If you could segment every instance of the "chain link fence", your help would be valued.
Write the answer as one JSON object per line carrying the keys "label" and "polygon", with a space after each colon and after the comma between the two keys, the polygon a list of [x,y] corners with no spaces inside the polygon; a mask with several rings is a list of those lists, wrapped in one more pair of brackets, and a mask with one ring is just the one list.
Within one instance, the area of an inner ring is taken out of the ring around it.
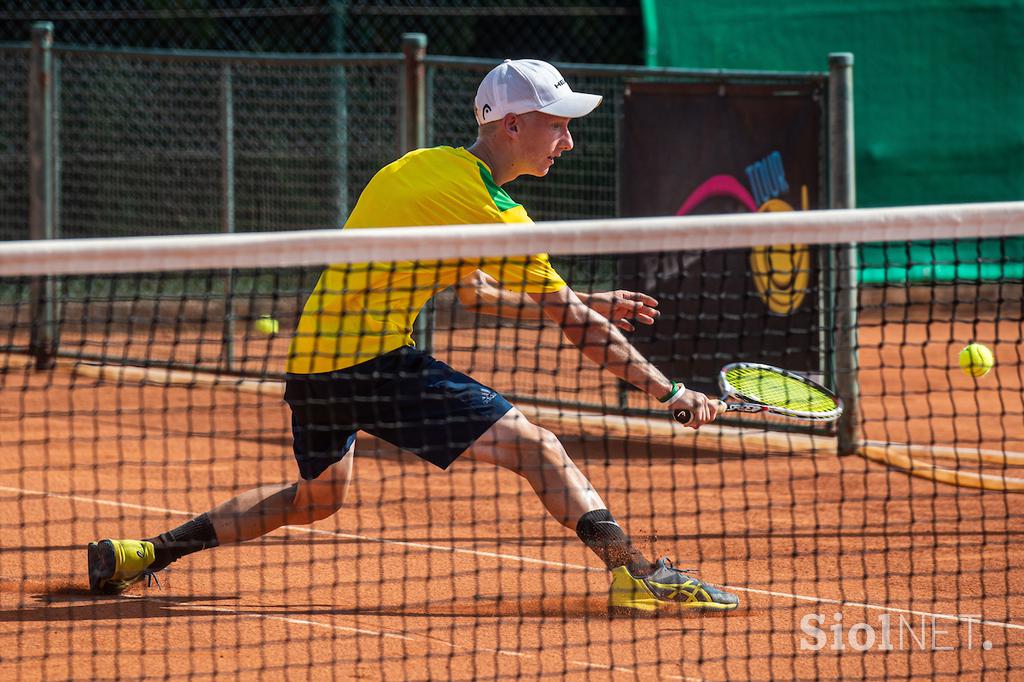
{"label": "chain link fence", "polygon": [[[342,225],[372,174],[416,144],[470,146],[477,135],[472,105],[478,83],[498,59],[439,55],[428,39],[425,54],[398,39],[382,53],[262,53],[56,45],[40,48],[41,25],[35,32],[36,45],[0,43],[0,90],[10,103],[0,114],[5,147],[0,148],[0,238],[27,239],[36,225],[35,238],[106,237],[333,228]],[[621,216],[619,155],[625,95],[633,82],[783,82],[808,76],[649,68],[641,66],[560,63],[561,71],[574,89],[604,95],[602,107],[572,123],[575,147],[546,179],[522,177],[509,189],[535,220],[604,218]],[[295,270],[268,281],[236,272],[210,277],[159,277],[143,286],[149,301],[175,302],[185,291],[201,302],[199,314],[219,316],[226,322],[222,350],[214,357],[168,361],[189,366],[213,362],[232,367],[233,322],[269,311],[281,318],[286,298],[293,304],[309,291],[316,272]],[[556,267],[579,289],[616,287],[615,257],[556,258]],[[29,119],[40,129],[26,102],[42,82],[50,83],[52,134],[45,157],[29,150]],[[48,179],[34,183],[51,188],[49,198],[37,197],[37,205],[52,206],[52,230],[30,220],[30,176],[38,178],[40,168],[51,168]],[[90,295],[82,283],[67,278],[61,282],[63,301],[86,300]],[[30,79],[28,66],[49,54],[51,77]],[[426,348],[431,332],[418,329]],[[115,295],[123,282],[110,279]]]}
{"label": "chain link fence", "polygon": [[27,49],[14,51],[0,51],[0,101],[3,105],[0,115],[0,240],[28,238],[27,225],[29,195],[28,180],[28,66]]}
{"label": "chain link fence", "polygon": [[[403,59],[398,55],[375,57],[280,57],[144,51],[122,52],[98,48],[54,47],[53,52],[54,169],[56,237],[82,237],[261,231],[337,227],[342,223],[365,185],[378,169],[401,154],[399,96]],[[0,46],[0,94],[7,104],[0,117],[0,239],[28,239],[29,187],[28,47]]]}
{"label": "chain link fence", "polygon": [[[395,45],[390,53],[374,56],[302,56],[124,51],[54,46],[57,235],[63,237],[119,236],[323,228],[341,225],[366,183],[378,169],[403,153],[401,106],[403,60]],[[536,220],[608,217],[618,215],[617,154],[620,111],[626,80],[645,76],[643,67],[593,74],[594,67],[565,65],[562,70],[575,89],[602,94],[606,100],[593,114],[572,123],[576,149],[559,161],[558,172],[545,179],[522,177],[511,191]],[[26,90],[28,47],[0,47],[0,90],[11,105],[0,117],[5,144],[0,155],[3,197],[0,207],[0,238],[27,239],[28,185]],[[496,60],[442,57],[426,56],[426,145],[468,146],[476,138],[472,104],[479,81]]]}
{"label": "chain link fence", "polygon": [[[53,47],[56,237],[84,237],[329,228],[342,224],[373,173],[405,152],[407,137],[403,128],[403,76],[406,67],[400,37],[381,54],[304,54],[216,52],[74,47],[57,44]],[[560,68],[575,90],[603,94],[605,102],[591,115],[572,122],[576,149],[559,160],[557,172],[544,179],[521,177],[511,191],[536,220],[604,218],[620,215],[618,154],[623,100],[629,82],[654,79],[679,82],[726,78],[722,73],[609,65],[562,64]],[[27,111],[28,45],[0,44],[0,92],[10,104],[0,116],[2,197],[0,205],[0,239],[27,239],[28,209]],[[497,59],[438,55],[428,39],[424,61],[425,145],[468,146],[477,132],[471,106],[478,84]]]}
{"label": "chain link fence", "polygon": [[73,49],[57,50],[60,94],[57,112],[60,159],[60,233],[62,237],[278,230],[338,226],[372,173],[397,154],[397,91],[400,61],[378,66],[331,60],[279,64],[268,60],[231,60],[195,57],[173,59],[149,54],[99,54]]}
{"label": "chain link fence", "polygon": [[282,0],[212,2],[201,0],[108,0],[98,2],[79,0],[40,0],[22,9],[0,9],[0,41],[25,41],[33,21],[55,22],[57,43],[94,46],[235,51],[326,53],[377,53],[394,51],[403,32],[426,33],[434,54],[500,58],[533,57],[553,61],[630,64],[643,62],[644,34],[639,0]]}
{"label": "chain link fence", "polygon": [[[56,234],[67,237],[267,230],[338,226],[373,173],[402,152],[398,116],[401,63],[397,54],[403,32],[425,33],[430,54],[488,58],[478,65],[450,70],[441,65],[430,69],[427,144],[469,144],[473,138],[472,96],[483,72],[501,57],[535,57],[557,62],[640,63],[644,42],[639,0],[352,0],[221,2],[155,0],[45,1],[0,9],[0,95],[7,104],[0,120],[0,239],[27,238],[27,46],[33,22],[53,22],[58,86],[55,103],[57,203]],[[614,215],[614,150],[608,137],[588,136],[588,128],[610,125],[610,103],[578,128],[587,161],[566,164],[563,187],[524,182],[517,190],[539,219]],[[237,52],[394,54],[392,66],[335,67],[330,63],[247,63],[225,70],[223,59]],[[212,51],[209,59],[162,60],[138,54],[137,47]],[[88,51],[89,47],[133,49],[132,55]],[[232,130],[224,131],[225,106],[231,106]],[[228,169],[221,152],[225,144],[233,146]]]}

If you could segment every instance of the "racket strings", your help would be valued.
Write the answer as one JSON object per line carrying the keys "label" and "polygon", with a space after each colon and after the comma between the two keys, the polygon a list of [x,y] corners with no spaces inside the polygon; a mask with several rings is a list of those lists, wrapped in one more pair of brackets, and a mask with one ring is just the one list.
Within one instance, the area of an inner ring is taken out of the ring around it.
{"label": "racket strings", "polygon": [[837,403],[829,394],[796,378],[760,368],[735,368],[726,373],[727,380],[736,391],[749,399],[768,405],[797,411],[825,413],[835,409]]}

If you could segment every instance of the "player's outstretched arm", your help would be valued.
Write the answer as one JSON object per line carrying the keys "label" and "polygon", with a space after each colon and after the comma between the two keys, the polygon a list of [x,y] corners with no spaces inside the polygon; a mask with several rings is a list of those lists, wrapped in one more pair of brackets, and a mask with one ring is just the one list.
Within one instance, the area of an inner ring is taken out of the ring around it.
{"label": "player's outstretched arm", "polygon": [[[457,297],[462,305],[469,310],[480,313],[523,320],[539,320],[545,316],[541,308],[528,295],[504,288],[497,280],[479,269],[460,280],[456,286]],[[656,309],[658,301],[646,294],[624,290],[590,293],[574,292],[582,302],[625,331],[633,331],[636,323],[652,325],[661,312]]]}
{"label": "player's outstretched arm", "polygon": [[717,403],[701,393],[684,388],[673,393],[675,384],[637,351],[611,321],[583,302],[569,286],[556,292],[527,295],[538,303],[546,316],[560,326],[565,336],[589,359],[619,378],[630,383],[657,400],[665,400],[670,410],[686,409],[695,416],[690,425],[696,428],[713,420],[717,415]]}
{"label": "player's outstretched arm", "polygon": [[459,280],[455,287],[458,301],[468,310],[478,313],[528,321],[541,320],[544,316],[542,310],[535,302],[524,294],[503,288],[497,280],[479,269]]}

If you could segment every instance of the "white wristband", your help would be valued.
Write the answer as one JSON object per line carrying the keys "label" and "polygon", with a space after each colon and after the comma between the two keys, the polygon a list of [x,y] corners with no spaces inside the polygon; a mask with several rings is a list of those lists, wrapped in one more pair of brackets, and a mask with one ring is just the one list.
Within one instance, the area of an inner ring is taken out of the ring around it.
{"label": "white wristband", "polygon": [[667,396],[659,401],[664,404],[669,404],[681,393],[686,390],[685,385],[681,382],[673,382],[673,389]]}

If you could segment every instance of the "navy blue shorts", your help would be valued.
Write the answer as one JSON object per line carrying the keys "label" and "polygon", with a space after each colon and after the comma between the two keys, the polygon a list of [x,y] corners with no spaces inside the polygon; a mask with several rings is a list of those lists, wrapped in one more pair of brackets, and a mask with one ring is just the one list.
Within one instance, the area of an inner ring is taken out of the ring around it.
{"label": "navy blue shorts", "polygon": [[315,479],[332,464],[340,460],[355,441],[357,431],[364,431],[445,469],[513,406],[500,394],[428,355],[411,347],[403,347],[355,366],[321,374],[289,374],[284,397],[292,411],[293,445],[301,476],[307,480]]}

